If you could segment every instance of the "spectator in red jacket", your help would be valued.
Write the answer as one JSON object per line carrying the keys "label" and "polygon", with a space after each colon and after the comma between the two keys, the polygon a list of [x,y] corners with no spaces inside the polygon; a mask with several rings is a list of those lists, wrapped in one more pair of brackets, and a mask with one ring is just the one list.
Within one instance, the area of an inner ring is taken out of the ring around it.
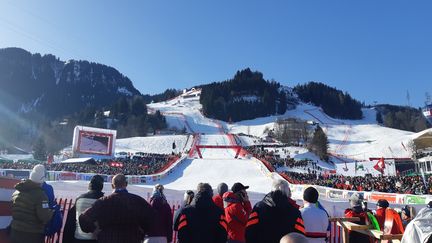
{"label": "spectator in red jacket", "polygon": [[228,243],[245,243],[245,231],[247,223],[252,207],[247,194],[246,190],[250,186],[245,186],[240,183],[235,183],[232,188],[232,192],[228,192],[224,193],[223,198],[225,204],[226,202],[225,213],[225,217],[227,221],[228,225]]}
{"label": "spectator in red jacket", "polygon": [[378,199],[376,213],[375,215],[381,230],[385,229],[384,228],[385,216],[385,212],[388,207],[389,207],[389,203],[388,201],[384,199],[380,199],[379,201]]}
{"label": "spectator in red jacket", "polygon": [[[390,208],[389,207],[389,203],[388,201],[384,199],[380,199],[377,203],[376,218],[380,227],[381,231],[385,233],[396,234],[403,234],[404,232],[402,221],[398,213],[394,210]],[[388,226],[386,222],[387,213],[392,215],[388,218],[392,220],[388,223],[390,223]],[[386,232],[387,229],[390,231],[391,232]]]}
{"label": "spectator in red jacket", "polygon": [[112,178],[112,186],[115,191],[111,195],[103,197],[97,200],[92,206],[79,216],[79,223],[82,231],[88,233],[100,230],[97,236],[98,242],[103,243],[109,242],[112,243],[141,243],[144,238],[144,235],[148,233],[155,219],[155,212],[145,200],[139,196],[130,193],[126,190],[127,184],[126,177],[122,174],[118,174]]}
{"label": "spectator in red jacket", "polygon": [[219,208],[224,209],[223,198],[222,198],[224,193],[228,191],[228,185],[225,183],[220,183],[217,188],[217,195],[213,196],[213,198],[212,198],[214,202]]}

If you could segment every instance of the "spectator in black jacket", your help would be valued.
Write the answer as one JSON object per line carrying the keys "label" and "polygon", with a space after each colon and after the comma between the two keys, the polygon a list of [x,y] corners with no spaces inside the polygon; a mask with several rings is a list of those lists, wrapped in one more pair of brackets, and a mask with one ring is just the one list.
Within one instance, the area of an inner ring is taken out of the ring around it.
{"label": "spectator in black jacket", "polygon": [[295,232],[303,234],[305,233],[304,226],[300,211],[290,203],[288,199],[289,187],[288,183],[284,180],[278,179],[273,182],[272,191],[265,196],[262,201],[258,202],[254,207],[248,221],[246,229],[246,243],[279,243],[280,239],[285,235],[292,232]]}
{"label": "spectator in black jacket", "polygon": [[[181,213],[182,209],[190,205],[192,202],[194,198],[195,194],[192,190],[187,190],[184,194],[183,202],[182,203],[180,208],[175,211],[174,218],[174,222],[177,222],[179,219],[180,211]],[[178,231],[178,229],[174,227],[174,230],[177,231]],[[175,224],[174,226],[176,226]]]}
{"label": "spectator in black jacket", "polygon": [[197,193],[191,205],[187,206],[180,211],[178,219],[175,223],[174,228],[178,230],[178,235],[179,243],[225,243],[227,240],[227,225],[224,214],[224,211],[214,204],[212,199],[213,193],[212,187],[207,183],[200,183],[197,189]]}
{"label": "spectator in black jacket", "polygon": [[63,233],[63,243],[96,243],[97,239],[96,234],[90,233],[84,233],[81,229],[79,225],[76,221],[76,217],[92,206],[96,200],[104,196],[104,193],[102,192],[104,180],[102,176],[98,175],[94,175],[91,179],[88,186],[89,191],[81,195],[76,199],[75,204],[69,211],[68,214]]}

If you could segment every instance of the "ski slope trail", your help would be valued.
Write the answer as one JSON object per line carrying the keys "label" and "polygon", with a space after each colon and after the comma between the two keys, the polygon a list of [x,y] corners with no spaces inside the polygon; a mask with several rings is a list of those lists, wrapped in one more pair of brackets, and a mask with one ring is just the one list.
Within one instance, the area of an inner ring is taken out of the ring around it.
{"label": "ski slope trail", "polygon": [[210,183],[214,189],[221,182],[227,183],[230,187],[236,182],[241,182],[242,184],[251,186],[248,191],[262,193],[270,192],[272,180],[270,174],[263,170],[259,163],[254,159],[241,157],[235,160],[236,150],[232,148],[220,148],[217,146],[230,146],[237,145],[225,132],[224,123],[216,120],[205,117],[201,112],[202,105],[199,102],[199,97],[200,91],[191,91],[183,94],[168,101],[150,104],[148,105],[150,113],[158,110],[165,116],[169,126],[181,129],[185,128],[190,132],[197,134],[196,145],[211,146],[214,148],[200,148],[202,158],[197,157],[197,153],[193,153],[193,157],[185,160],[168,176],[157,182],[169,189],[180,190],[195,189],[198,183],[205,182]]}
{"label": "ski slope trail", "polygon": [[159,181],[158,183],[162,184],[167,188],[175,190],[180,190],[195,189],[198,183],[205,182],[209,183],[215,189],[219,183],[224,182],[230,187],[236,182],[241,182],[242,184],[250,186],[249,191],[264,193],[269,192],[271,188],[272,178],[264,174],[260,169],[259,165],[255,161],[248,159],[213,159],[206,158],[202,159],[187,159],[169,176]]}
{"label": "ski slope trail", "polygon": [[199,101],[201,90],[194,90],[192,91],[186,92],[179,96],[167,101],[149,104],[147,105],[149,113],[153,113],[159,110],[165,117],[169,127],[180,129],[185,129],[190,133],[220,134],[224,132],[223,124],[218,121],[205,117],[201,112],[202,106]]}

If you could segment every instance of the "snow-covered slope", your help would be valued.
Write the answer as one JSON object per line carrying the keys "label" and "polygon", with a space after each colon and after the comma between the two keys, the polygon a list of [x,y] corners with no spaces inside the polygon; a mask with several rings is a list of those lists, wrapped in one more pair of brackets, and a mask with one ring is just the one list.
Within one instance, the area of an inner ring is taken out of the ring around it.
{"label": "snow-covered slope", "polygon": [[[169,125],[181,129],[185,127],[188,131],[196,133],[215,134],[230,133],[237,134],[242,133],[257,137],[262,137],[266,130],[273,129],[277,118],[284,118],[293,117],[316,122],[323,128],[329,139],[329,151],[332,156],[332,161],[336,162],[337,172],[347,174],[353,174],[356,169],[350,170],[355,166],[348,163],[357,161],[363,163],[365,168],[369,168],[369,158],[376,158],[380,157],[393,158],[407,158],[411,157],[410,152],[407,147],[408,142],[421,134],[383,127],[377,124],[375,120],[377,112],[373,109],[363,109],[363,119],[359,120],[343,120],[331,118],[323,112],[321,108],[312,105],[300,103],[295,109],[289,110],[283,115],[264,117],[230,124],[225,122],[206,118],[201,112],[201,105],[199,101],[200,90],[192,90],[180,96],[165,102],[155,103],[149,105],[149,111],[160,110],[166,117]],[[242,145],[253,145],[259,143],[259,139],[241,136]],[[297,157],[316,159],[313,155],[302,153],[302,156]],[[365,173],[369,172],[365,169]]]}
{"label": "snow-covered slope", "polygon": [[[201,182],[206,182],[215,187],[220,183],[224,182],[231,186],[237,181],[250,186],[250,191],[265,193],[269,191],[270,189],[272,179],[261,171],[257,163],[249,159],[211,159],[204,157],[204,159],[189,159],[182,163],[176,171],[168,177],[158,182],[164,184],[166,188],[181,190],[194,189]],[[207,153],[211,153],[209,150]]]}
{"label": "snow-covered slope", "polygon": [[293,117],[316,122],[323,128],[327,135],[329,140],[329,151],[334,154],[362,161],[367,160],[371,157],[391,157],[406,158],[411,156],[405,145],[417,135],[415,133],[394,129],[383,127],[377,124],[375,120],[376,114],[374,109],[363,109],[364,118],[360,120],[344,120],[334,119],[326,115],[321,109],[311,105],[301,104],[296,107],[296,109],[287,111],[284,115],[261,118],[226,125],[229,132],[236,133],[243,133],[258,136],[262,136],[266,128],[270,129],[274,127],[274,123],[277,118],[284,118]]}
{"label": "snow-covered slope", "polygon": [[[171,154],[171,152],[180,152],[190,148],[191,136],[187,135],[165,135],[163,136],[137,137],[120,139],[116,139],[116,152],[122,151],[127,152],[135,153],[136,152],[155,153],[164,154]],[[171,147],[174,142],[177,148],[174,151]]]}

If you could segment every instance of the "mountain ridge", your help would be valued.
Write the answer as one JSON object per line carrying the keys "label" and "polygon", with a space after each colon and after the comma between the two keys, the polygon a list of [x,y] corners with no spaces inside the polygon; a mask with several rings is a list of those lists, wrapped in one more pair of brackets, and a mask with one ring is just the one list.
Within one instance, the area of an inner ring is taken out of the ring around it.
{"label": "mountain ridge", "polygon": [[33,54],[21,48],[5,48],[0,50],[0,84],[3,88],[3,93],[7,94],[7,98],[0,98],[0,101],[13,111],[22,113],[35,112],[40,112],[53,118],[79,111],[84,107],[94,106],[97,108],[110,105],[121,97],[130,97],[141,94],[133,85],[130,79],[112,67],[97,63],[81,60],[74,60],[62,61],[55,56],[50,54],[42,55],[38,53]]}

